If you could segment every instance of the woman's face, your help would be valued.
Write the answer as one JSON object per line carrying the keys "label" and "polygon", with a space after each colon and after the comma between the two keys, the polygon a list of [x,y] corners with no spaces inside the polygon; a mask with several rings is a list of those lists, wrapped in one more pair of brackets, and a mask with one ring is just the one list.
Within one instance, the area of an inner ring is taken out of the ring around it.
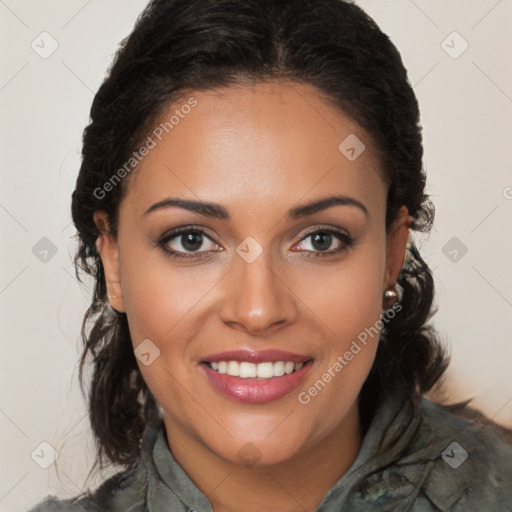
{"label": "woman's face", "polygon": [[[112,307],[126,313],[139,367],[147,384],[162,407],[170,444],[176,438],[201,445],[226,460],[241,464],[251,458],[263,465],[289,460],[340,431],[352,436],[357,430],[357,397],[374,359],[379,335],[361,334],[378,324],[384,289],[395,282],[402,264],[408,232],[406,209],[386,237],[385,220],[387,190],[369,139],[361,127],[324,101],[312,86],[278,82],[192,93],[163,116],[162,123],[176,116],[166,130],[155,126],[150,147],[134,173],[120,207],[118,240],[102,236],[98,243],[105,270]],[[104,214],[96,212],[96,222]]]}

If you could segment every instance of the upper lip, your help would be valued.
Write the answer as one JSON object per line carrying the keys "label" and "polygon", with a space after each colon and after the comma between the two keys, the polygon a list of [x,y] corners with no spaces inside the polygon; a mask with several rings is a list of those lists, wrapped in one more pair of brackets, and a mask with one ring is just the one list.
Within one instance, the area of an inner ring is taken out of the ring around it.
{"label": "upper lip", "polygon": [[304,363],[312,359],[310,356],[306,356],[295,353],[273,349],[258,351],[247,349],[243,349],[239,350],[234,350],[217,353],[208,356],[203,359],[203,362],[237,361],[242,362],[250,362],[256,364],[266,362],[276,362],[280,361],[298,363]]}

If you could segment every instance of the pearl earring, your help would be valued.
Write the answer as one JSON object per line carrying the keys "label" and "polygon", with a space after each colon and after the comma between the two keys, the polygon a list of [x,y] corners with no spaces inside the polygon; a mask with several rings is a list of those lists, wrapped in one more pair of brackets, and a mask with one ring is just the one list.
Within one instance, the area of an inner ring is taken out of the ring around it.
{"label": "pearl earring", "polygon": [[403,293],[402,287],[397,283],[389,287],[384,291],[383,296],[383,305],[385,309],[389,309],[396,303],[401,301]]}
{"label": "pearl earring", "polygon": [[384,299],[388,301],[394,300],[392,301],[396,302],[398,301],[398,295],[397,291],[393,288],[389,288],[384,291]]}

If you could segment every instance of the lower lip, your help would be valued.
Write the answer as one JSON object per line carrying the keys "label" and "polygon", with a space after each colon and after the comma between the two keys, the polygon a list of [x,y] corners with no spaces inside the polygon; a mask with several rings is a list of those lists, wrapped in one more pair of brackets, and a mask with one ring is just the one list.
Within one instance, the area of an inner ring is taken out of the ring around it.
{"label": "lower lip", "polygon": [[232,376],[218,372],[212,369],[206,364],[202,365],[207,376],[211,384],[221,393],[231,399],[242,402],[251,403],[263,403],[279,399],[287,395],[297,388],[303,382],[310,370],[312,365],[312,361],[308,361],[298,370],[290,374],[269,379],[242,378]]}

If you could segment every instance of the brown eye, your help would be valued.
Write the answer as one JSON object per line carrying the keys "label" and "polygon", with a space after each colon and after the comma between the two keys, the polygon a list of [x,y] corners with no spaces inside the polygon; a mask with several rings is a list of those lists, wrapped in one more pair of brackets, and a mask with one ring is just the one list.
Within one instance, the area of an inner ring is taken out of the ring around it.
{"label": "brown eye", "polygon": [[177,258],[198,257],[204,256],[209,252],[222,250],[222,248],[211,239],[203,230],[196,228],[184,227],[173,231],[162,237],[157,244],[168,256]]}
{"label": "brown eye", "polygon": [[191,232],[187,234],[182,234],[179,239],[183,248],[187,251],[196,251],[200,248],[203,243],[203,235],[198,232]]}
{"label": "brown eye", "polygon": [[332,243],[333,236],[329,233],[323,232],[319,232],[311,236],[311,243],[315,250],[321,251],[325,251],[329,249]]}
{"label": "brown eye", "polygon": [[304,252],[307,257],[326,256],[337,254],[346,251],[354,246],[355,242],[353,238],[345,232],[334,228],[324,228],[320,229],[311,230],[303,236],[300,242],[295,245],[291,250],[295,252]]}

